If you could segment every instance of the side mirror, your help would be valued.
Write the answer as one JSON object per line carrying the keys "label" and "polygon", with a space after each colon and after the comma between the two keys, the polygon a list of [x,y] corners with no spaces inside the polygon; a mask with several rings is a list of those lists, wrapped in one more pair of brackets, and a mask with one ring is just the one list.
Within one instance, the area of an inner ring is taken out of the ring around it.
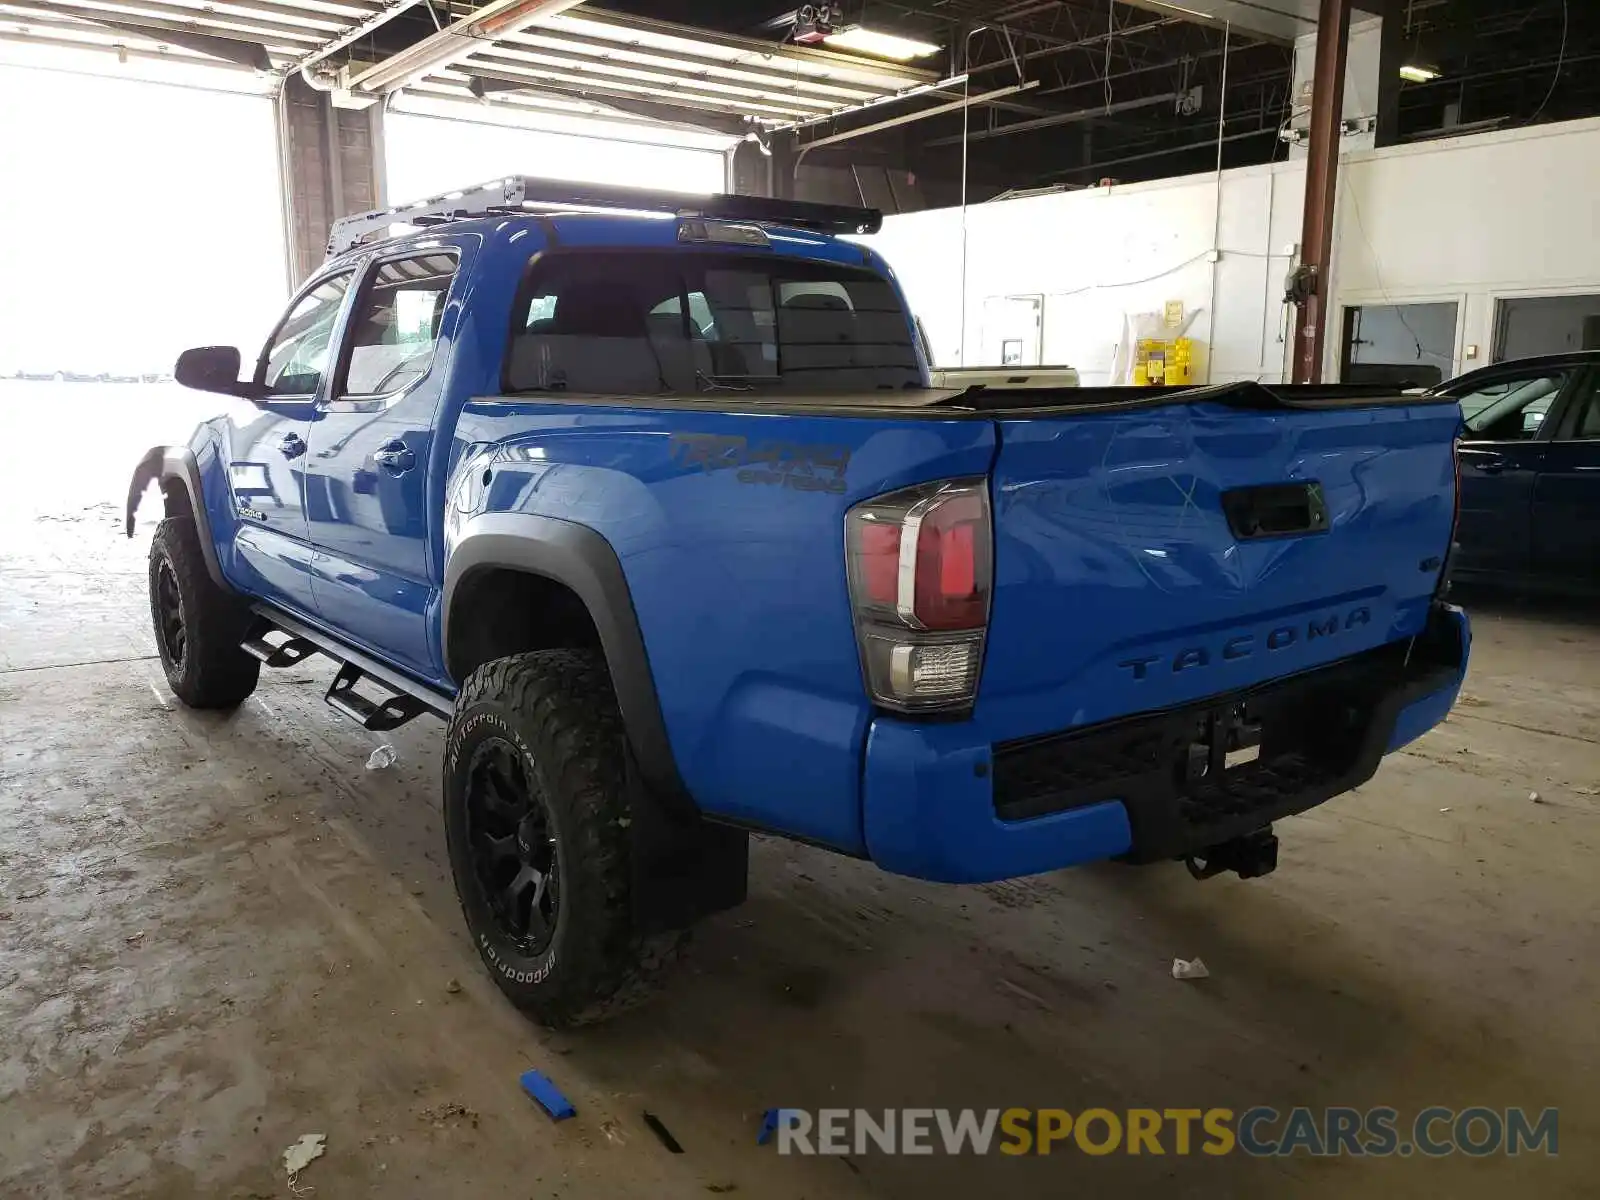
{"label": "side mirror", "polygon": [[173,376],[180,385],[198,390],[237,396],[251,400],[258,399],[263,393],[254,382],[240,382],[241,354],[235,346],[208,346],[189,349],[180,354]]}

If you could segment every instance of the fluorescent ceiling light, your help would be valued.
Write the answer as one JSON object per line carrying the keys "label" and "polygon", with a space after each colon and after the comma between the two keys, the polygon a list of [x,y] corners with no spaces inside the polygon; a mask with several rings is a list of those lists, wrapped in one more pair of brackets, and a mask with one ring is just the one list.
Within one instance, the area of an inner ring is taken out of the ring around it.
{"label": "fluorescent ceiling light", "polygon": [[1204,12],[1175,3],[1170,3],[1166,0],[1150,0],[1157,6],[1166,9],[1179,12],[1201,19],[1211,21],[1218,20],[1213,14]]}
{"label": "fluorescent ceiling light", "polygon": [[1402,78],[1410,82],[1423,83],[1431,81],[1438,78],[1440,73],[1436,70],[1420,66],[1407,64],[1400,67],[1399,73]]}
{"label": "fluorescent ceiling light", "polygon": [[824,40],[828,45],[837,48],[871,54],[900,61],[929,56],[939,52],[940,46],[859,26],[851,26],[827,34]]}

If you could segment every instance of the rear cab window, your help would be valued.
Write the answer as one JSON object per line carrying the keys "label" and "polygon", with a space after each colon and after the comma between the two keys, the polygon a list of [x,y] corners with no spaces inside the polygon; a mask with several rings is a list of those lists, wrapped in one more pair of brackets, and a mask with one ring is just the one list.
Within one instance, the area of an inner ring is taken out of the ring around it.
{"label": "rear cab window", "polygon": [[535,263],[516,307],[504,374],[506,391],[641,395],[720,391],[833,392],[913,388],[922,386],[910,323],[889,281],[869,271],[826,262],[712,252],[574,251],[547,255]]}

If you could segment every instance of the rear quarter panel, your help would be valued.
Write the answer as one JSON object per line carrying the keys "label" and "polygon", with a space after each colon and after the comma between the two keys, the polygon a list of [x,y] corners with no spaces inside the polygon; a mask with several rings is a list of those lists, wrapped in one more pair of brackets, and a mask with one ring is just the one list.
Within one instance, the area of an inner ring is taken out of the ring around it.
{"label": "rear quarter panel", "polygon": [[994,454],[993,424],[984,420],[895,420],[674,408],[669,404],[528,397],[473,400],[458,423],[455,502],[463,515],[484,511],[532,513],[580,523],[602,534],[617,553],[630,589],[678,771],[702,810],[858,853],[865,852],[860,813],[860,764],[871,710],[862,685],[844,566],[844,516],[852,503],[920,480],[987,473]]}

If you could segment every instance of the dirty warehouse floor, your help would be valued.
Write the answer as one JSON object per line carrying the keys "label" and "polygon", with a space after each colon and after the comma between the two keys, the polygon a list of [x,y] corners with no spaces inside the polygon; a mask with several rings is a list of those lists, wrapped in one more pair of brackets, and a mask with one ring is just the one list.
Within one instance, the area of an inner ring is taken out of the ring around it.
{"label": "dirty warehouse floor", "polygon": [[[0,1160],[0,1198],[288,1197],[281,1152],[304,1133],[326,1134],[326,1151],[298,1179],[318,1197],[922,1197],[1103,1195],[1179,1197],[1595,1195],[1600,1164],[1600,936],[1600,628],[1581,608],[1472,597],[1478,642],[1464,701],[1446,725],[1395,757],[1360,791],[1281,825],[1282,865],[1266,880],[1193,882],[1178,864],[1136,871],[1111,865],[978,888],[928,886],[781,840],[754,845],[750,902],[709,922],[657,1001],[602,1028],[558,1035],[531,1025],[501,1000],[467,943],[445,865],[436,786],[441,725],[423,719],[391,736],[399,761],[380,771],[365,766],[378,740],[324,705],[327,664],[271,673],[241,710],[221,717],[177,705],[155,662],[143,581],[153,505],[131,543],[120,536],[119,493],[140,444],[72,490],[0,504]],[[1049,1157],[781,1157],[755,1140],[766,1107],[1252,1107],[1560,1107],[1560,1156],[1336,1159],[1054,1154]],[[576,1103],[577,1118],[553,1125],[518,1088],[519,1072],[541,1069]],[[1203,957],[1211,978],[1179,983],[1170,972],[1173,957]],[[648,1110],[683,1148],[672,1154],[642,1119]]]}

